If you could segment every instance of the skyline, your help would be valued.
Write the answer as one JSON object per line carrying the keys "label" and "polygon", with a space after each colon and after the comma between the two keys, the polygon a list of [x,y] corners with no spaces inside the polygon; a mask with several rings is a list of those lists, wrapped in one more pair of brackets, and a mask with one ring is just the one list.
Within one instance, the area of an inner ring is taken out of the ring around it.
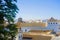
{"label": "skyline", "polygon": [[50,19],[48,18],[53,17],[57,19],[60,19],[60,14],[59,16],[60,10],[60,0],[16,0],[19,1],[17,3],[18,9],[19,7],[19,12],[16,16],[16,19],[20,17],[27,20],[32,19]]}

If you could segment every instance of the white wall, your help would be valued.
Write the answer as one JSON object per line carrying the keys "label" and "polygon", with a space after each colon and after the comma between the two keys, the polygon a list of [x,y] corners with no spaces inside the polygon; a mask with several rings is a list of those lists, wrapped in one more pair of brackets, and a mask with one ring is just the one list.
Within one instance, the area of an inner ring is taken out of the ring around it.
{"label": "white wall", "polygon": [[[25,32],[25,30],[28,30],[26,32],[28,32],[30,30],[55,30],[53,31],[58,32],[59,31],[60,33],[60,28],[59,30],[60,26],[59,27],[60,24],[58,22],[57,25],[55,21],[55,25],[53,22],[49,22],[47,26],[48,27],[22,27],[23,32]],[[52,24],[51,25],[51,23],[52,23]]]}
{"label": "white wall", "polygon": [[29,30],[46,30],[46,28],[42,27],[22,27],[23,32],[25,32],[25,30],[26,28],[28,33]]}
{"label": "white wall", "polygon": [[[54,24],[53,22],[50,22],[50,23],[49,22],[47,27],[48,30],[54,30],[56,32],[60,31],[60,29],[59,29],[60,26],[59,26],[60,24],[56,22]],[[52,23],[52,24],[51,23]],[[57,24],[56,24],[57,23]]]}
{"label": "white wall", "polygon": [[16,40],[22,40],[23,34],[22,35],[22,30],[20,29],[18,29],[18,34],[16,36]]}

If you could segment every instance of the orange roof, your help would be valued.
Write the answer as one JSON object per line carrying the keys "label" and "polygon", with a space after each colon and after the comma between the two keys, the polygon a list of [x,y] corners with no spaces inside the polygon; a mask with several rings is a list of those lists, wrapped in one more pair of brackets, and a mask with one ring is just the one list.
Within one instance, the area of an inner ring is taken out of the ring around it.
{"label": "orange roof", "polygon": [[26,32],[28,33],[23,33],[23,37],[28,37],[33,39],[31,40],[50,40],[54,37],[56,37],[54,35],[50,34],[44,34],[38,33]]}
{"label": "orange roof", "polygon": [[18,22],[17,25],[17,27],[29,27],[27,26],[33,27],[37,26],[38,27],[46,27],[47,24],[42,22],[35,23],[37,22],[30,23],[26,22],[28,23],[24,23]]}

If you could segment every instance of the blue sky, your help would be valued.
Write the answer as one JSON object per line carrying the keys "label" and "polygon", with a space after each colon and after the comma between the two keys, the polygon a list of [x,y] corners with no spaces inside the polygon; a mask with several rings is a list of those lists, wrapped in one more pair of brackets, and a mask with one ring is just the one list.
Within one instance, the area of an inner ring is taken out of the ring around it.
{"label": "blue sky", "polygon": [[17,5],[19,9],[19,12],[16,16],[16,18],[22,17],[22,18],[27,20],[32,19],[50,19],[48,18],[53,17],[57,19],[60,19],[60,0],[18,0]]}

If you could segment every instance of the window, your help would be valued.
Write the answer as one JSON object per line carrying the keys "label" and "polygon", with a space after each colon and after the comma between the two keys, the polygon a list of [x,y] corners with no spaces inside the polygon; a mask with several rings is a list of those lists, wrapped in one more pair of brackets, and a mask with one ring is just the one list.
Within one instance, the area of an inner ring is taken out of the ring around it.
{"label": "window", "polygon": [[60,27],[59,28],[60,30]]}
{"label": "window", "polygon": [[51,24],[52,24],[52,23],[51,22]]}
{"label": "window", "polygon": [[20,39],[20,36],[19,37]]}
{"label": "window", "polygon": [[19,38],[22,38],[22,35],[20,35]]}
{"label": "window", "polygon": [[27,32],[27,29],[25,29],[25,32]]}
{"label": "window", "polygon": [[48,24],[50,24],[49,22]]}
{"label": "window", "polygon": [[56,24],[57,24],[57,23],[56,22]]}
{"label": "window", "polygon": [[54,22],[53,24],[55,24]]}

